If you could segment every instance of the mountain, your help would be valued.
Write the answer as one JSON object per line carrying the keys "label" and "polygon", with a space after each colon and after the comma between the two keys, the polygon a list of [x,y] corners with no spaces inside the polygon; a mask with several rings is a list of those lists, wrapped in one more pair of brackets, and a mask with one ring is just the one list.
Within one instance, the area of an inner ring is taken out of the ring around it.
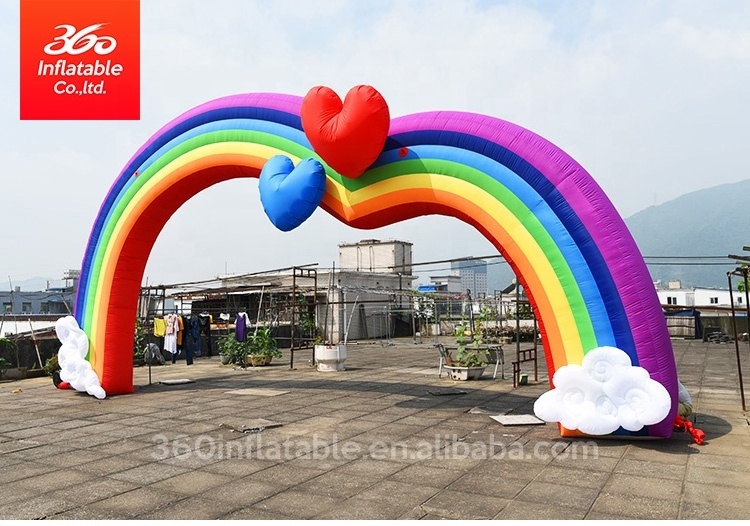
{"label": "mountain", "polygon": [[[750,207],[745,201],[745,196],[750,196],[750,179],[736,183],[726,184],[686,194],[668,202],[645,209],[625,219],[626,223],[648,264],[653,279],[665,284],[670,280],[679,279],[686,288],[692,286],[727,288],[727,272],[737,267],[730,259],[680,259],[680,265],[662,265],[670,260],[653,258],[663,256],[686,258],[701,256],[726,256],[730,254],[743,254],[742,247],[750,244],[750,234],[745,230],[750,224]],[[509,265],[501,260],[490,260],[488,267],[488,294],[492,294],[507,287],[515,277]],[[39,291],[45,289],[48,281],[57,283],[61,280],[45,277],[36,277],[13,282],[13,286],[20,286],[22,291]],[[8,282],[0,285],[0,290],[10,290]]]}
{"label": "mountain", "polygon": [[42,277],[38,276],[22,280],[13,280],[9,278],[9,281],[3,285],[0,283],[0,290],[5,291],[11,290],[11,284],[12,282],[13,288],[20,287],[20,290],[25,292],[32,291],[42,291],[46,289],[48,282],[58,282],[61,280],[47,277]]}
{"label": "mountain", "polygon": [[[725,184],[686,194],[668,202],[642,210],[625,219],[626,223],[649,267],[653,280],[660,281],[665,285],[668,281],[676,279],[681,281],[684,287],[705,287],[728,288],[727,272],[737,267],[729,258],[710,259],[687,259],[702,256],[726,256],[730,254],[750,254],[742,252],[742,247],[750,244],[750,232],[744,229],[750,227],[750,207],[743,196],[750,196],[750,179],[736,183]],[[514,275],[507,264],[488,265],[488,293],[504,288],[512,281]],[[664,256],[677,257],[683,259],[664,259]],[[678,265],[664,265],[673,262],[682,263]],[[659,256],[663,259],[654,259]]]}
{"label": "mountain", "polygon": [[[682,259],[680,265],[668,265],[656,264],[655,256],[669,257],[725,256],[732,254],[743,254],[742,247],[750,244],[750,234],[745,230],[750,224],[750,208],[745,201],[745,196],[750,196],[750,179],[736,183],[725,184],[686,194],[671,201],[645,209],[629,217],[625,221],[648,264],[654,281],[661,280],[663,284],[672,279],[679,279],[686,288],[695,286],[727,288],[727,271],[736,268],[735,262],[729,259]],[[676,261],[661,259],[663,263]]]}

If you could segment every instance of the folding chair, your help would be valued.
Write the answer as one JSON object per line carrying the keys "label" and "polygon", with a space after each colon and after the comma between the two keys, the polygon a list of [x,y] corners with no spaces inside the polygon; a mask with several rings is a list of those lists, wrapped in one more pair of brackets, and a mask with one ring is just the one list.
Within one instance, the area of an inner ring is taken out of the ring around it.
{"label": "folding chair", "polygon": [[433,345],[438,349],[439,355],[439,363],[438,378],[441,378],[443,366],[446,365],[451,365],[452,360],[450,354],[446,349],[444,345],[440,343]]}
{"label": "folding chair", "polygon": [[495,357],[494,363],[495,367],[494,368],[493,379],[496,379],[499,366],[501,370],[501,378],[504,379],[504,350],[501,345],[497,345],[492,347]]}

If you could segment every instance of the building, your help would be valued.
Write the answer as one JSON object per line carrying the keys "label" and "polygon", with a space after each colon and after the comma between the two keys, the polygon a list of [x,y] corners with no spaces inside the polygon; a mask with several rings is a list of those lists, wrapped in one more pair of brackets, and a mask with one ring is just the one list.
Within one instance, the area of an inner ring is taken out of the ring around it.
{"label": "building", "polygon": [[682,287],[680,281],[669,281],[667,288],[657,288],[657,292],[661,305],[668,307],[731,307],[733,298],[735,307],[745,308],[746,297],[745,293],[736,290],[731,292],[727,289],[707,288],[696,287],[686,288]]}
{"label": "building", "polygon": [[461,260],[451,262],[451,269],[457,271],[461,279],[461,286],[464,291],[469,290],[473,298],[482,298],[487,296],[487,261],[479,259],[466,258]]}
{"label": "building", "polygon": [[59,318],[73,313],[75,303],[77,286],[80,273],[76,270],[67,270],[62,280],[48,281],[44,291],[24,291],[18,286],[14,286],[12,290],[0,291],[0,337],[15,335],[34,334],[52,329]]}
{"label": "building", "polygon": [[[399,325],[407,329],[411,324],[412,306],[410,298],[413,282],[417,277],[412,274],[413,252],[413,244],[407,241],[366,239],[355,243],[339,243],[339,261],[340,271],[336,280],[339,288],[338,297],[332,298],[333,302],[340,301],[344,306],[341,322],[346,324],[332,329],[332,333],[340,339],[368,338],[390,336],[402,331],[396,330]],[[352,309],[347,315],[346,311],[347,305]],[[351,303],[352,296],[358,307]],[[357,309],[356,316],[353,309]]]}
{"label": "building", "polygon": [[746,292],[735,290],[700,287],[683,288],[679,280],[669,281],[667,288],[657,288],[657,293],[665,315],[671,337],[700,338],[704,339],[714,332],[733,336],[735,329],[739,334],[749,332],[748,323],[748,305]]}
{"label": "building", "polygon": [[382,240],[369,239],[354,243],[339,243],[339,264],[342,269],[370,273],[401,274],[411,276],[412,272],[412,243],[395,240]]}
{"label": "building", "polygon": [[0,303],[2,307],[2,313],[6,315],[66,315],[71,313],[74,305],[77,286],[80,272],[76,270],[69,270],[64,273],[63,279],[58,281],[48,281],[44,291],[22,291],[20,286],[16,286],[10,291],[0,291]]}
{"label": "building", "polygon": [[382,241],[369,239],[358,243],[342,243],[339,247],[339,268],[290,267],[283,270],[217,278],[215,286],[173,292],[167,296],[165,291],[157,287],[151,287],[141,299],[141,316],[152,317],[163,315],[166,307],[183,314],[202,312],[210,313],[215,321],[223,319],[232,323],[239,312],[245,312],[253,323],[274,325],[282,347],[296,346],[297,339],[309,338],[302,326],[311,319],[318,328],[318,336],[331,343],[370,338],[389,338],[397,334],[411,334],[412,307],[411,303],[412,285],[416,277],[412,275],[412,244],[404,241]]}
{"label": "building", "polygon": [[429,276],[430,283],[426,285],[422,285],[418,286],[418,292],[437,292],[463,295],[467,291],[463,286],[461,278],[458,273],[445,275],[433,276]]}

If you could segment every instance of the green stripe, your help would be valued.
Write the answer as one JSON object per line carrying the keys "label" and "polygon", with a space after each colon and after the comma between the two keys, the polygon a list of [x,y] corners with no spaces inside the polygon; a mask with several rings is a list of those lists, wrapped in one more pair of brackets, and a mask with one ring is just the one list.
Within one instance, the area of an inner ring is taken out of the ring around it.
{"label": "green stripe", "polygon": [[[194,137],[176,145],[157,159],[152,165],[137,177],[135,181],[118,201],[102,235],[92,271],[92,283],[97,283],[103,264],[104,255],[110,243],[113,231],[125,209],[144,184],[171,162],[199,147],[224,142],[239,142],[259,144],[276,148],[298,158],[312,157],[318,160],[326,167],[328,176],[349,191],[353,192],[390,178],[425,173],[441,174],[465,181],[486,192],[509,209],[519,220],[544,252],[560,282],[573,314],[584,349],[597,347],[594,329],[585,302],[568,264],[554,241],[530,209],[506,187],[493,178],[474,168],[451,161],[436,159],[414,159],[398,161],[369,170],[360,178],[352,179],[343,177],[332,169],[310,149],[291,140],[264,132],[249,130],[218,130]],[[89,294],[86,307],[88,313],[93,311],[96,294]],[[91,316],[85,316],[86,321],[87,331],[91,323]]]}
{"label": "green stripe", "polygon": [[176,145],[162,155],[136,178],[134,182],[118,200],[107,223],[103,229],[91,273],[91,279],[92,288],[87,296],[86,309],[86,314],[93,313],[83,317],[85,326],[84,331],[90,333],[99,278],[103,265],[104,256],[110,244],[114,229],[120,220],[126,208],[140,189],[154,176],[169,163],[197,148],[213,144],[225,142],[236,142],[256,144],[274,147],[290,155],[301,158],[312,156],[313,152],[308,148],[294,141],[268,133],[250,130],[228,130],[224,129],[210,132],[191,138]]}
{"label": "green stripe", "polygon": [[546,256],[560,284],[571,309],[584,349],[597,348],[596,334],[586,303],[568,262],[552,237],[529,207],[516,195],[500,182],[481,171],[469,166],[454,162],[440,159],[421,159],[416,160],[404,160],[377,167],[358,179],[347,179],[343,185],[352,192],[379,182],[398,177],[430,173],[442,175],[462,180],[489,194],[500,203],[507,207],[518,219],[527,230]]}

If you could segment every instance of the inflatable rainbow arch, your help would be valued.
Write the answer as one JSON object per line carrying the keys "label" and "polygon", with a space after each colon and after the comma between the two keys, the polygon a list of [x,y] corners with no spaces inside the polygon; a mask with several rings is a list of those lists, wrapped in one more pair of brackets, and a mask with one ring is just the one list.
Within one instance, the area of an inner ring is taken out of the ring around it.
{"label": "inflatable rainbow arch", "polygon": [[[633,364],[642,367],[669,392],[673,408],[664,420],[636,434],[658,437],[670,437],[677,404],[677,372],[666,323],[648,269],[626,225],[604,193],[587,172],[560,149],[534,133],[498,118],[469,113],[442,111],[408,115],[392,119],[384,149],[373,165],[358,179],[345,178],[326,166],[326,189],[320,206],[345,224],[364,229],[379,227],[422,215],[439,214],[456,217],[480,230],[510,263],[529,294],[540,324],[549,375],[566,364],[580,364],[585,353],[599,346],[614,346],[627,352]],[[301,97],[269,93],[232,95],[197,106],[164,126],[139,149],[116,179],[98,213],[85,253],[74,315],[89,339],[89,360],[108,395],[133,393],[132,354],[136,309],[148,255],[165,223],[180,206],[203,189],[229,179],[258,177],[267,159],[283,153],[294,161],[316,156],[302,128],[300,115]]]}

